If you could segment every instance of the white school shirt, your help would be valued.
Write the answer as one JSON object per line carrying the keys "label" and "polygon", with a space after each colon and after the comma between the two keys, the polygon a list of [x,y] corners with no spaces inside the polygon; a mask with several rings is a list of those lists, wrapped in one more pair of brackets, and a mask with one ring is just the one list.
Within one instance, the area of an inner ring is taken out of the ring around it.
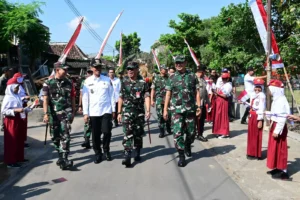
{"label": "white school shirt", "polygon": [[249,76],[251,75],[247,74],[244,76],[244,85],[245,89],[248,94],[252,94],[254,91],[255,86],[253,82],[255,78],[254,76]]}
{"label": "white school shirt", "polygon": [[266,95],[262,92],[261,92],[257,94],[255,93],[253,93],[250,99],[250,105],[252,105],[252,109],[256,112],[257,112],[257,120],[263,120],[264,116],[263,115],[264,110],[265,112],[266,104]]}
{"label": "white school shirt", "polygon": [[210,84],[208,83],[206,87],[208,94],[213,94],[212,90],[215,89],[216,89],[216,84],[214,83]]}
{"label": "white school shirt", "polygon": [[116,103],[117,103],[119,98],[121,86],[121,82],[120,79],[115,77],[114,79],[109,79],[111,80],[114,91],[115,104]]}
{"label": "white school shirt", "polygon": [[224,84],[219,88],[217,88],[217,92],[223,94],[224,94],[228,97],[231,96],[232,86],[229,82],[228,82]]}
{"label": "white school shirt", "polygon": [[[271,108],[271,113],[277,114],[284,115],[290,114],[290,107],[288,102],[285,96],[281,96],[273,100]],[[273,132],[280,135],[282,132],[286,122],[286,117],[274,116],[272,116],[271,119],[272,121],[277,122],[276,126]]]}
{"label": "white school shirt", "polygon": [[94,117],[92,116],[101,116],[105,114],[110,114],[115,111],[115,101],[113,93],[113,87],[109,77],[108,79],[108,77],[101,75],[98,77],[92,75],[85,80],[84,85],[82,91],[82,98],[83,114]]}

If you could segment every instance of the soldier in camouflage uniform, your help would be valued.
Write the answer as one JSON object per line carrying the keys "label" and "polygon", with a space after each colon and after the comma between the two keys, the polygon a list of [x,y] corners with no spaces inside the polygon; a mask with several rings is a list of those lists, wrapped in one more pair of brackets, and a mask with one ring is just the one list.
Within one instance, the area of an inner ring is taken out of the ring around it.
{"label": "soldier in camouflage uniform", "polygon": [[44,116],[44,122],[49,124],[50,128],[50,132],[51,138],[58,153],[59,157],[57,164],[61,169],[65,169],[69,168],[73,166],[73,162],[68,160],[68,157],[70,145],[70,138],[71,124],[73,121],[75,113],[75,89],[71,81],[66,78],[66,73],[68,66],[60,63],[55,63],[55,76],[51,79],[46,80],[43,86],[43,92],[44,100],[43,107],[45,115]]}
{"label": "soldier in camouflage uniform", "polygon": [[[164,117],[166,121],[168,118],[168,109],[170,100],[171,100],[171,106],[175,107],[173,112],[172,110],[172,129],[174,137],[175,146],[179,154],[179,158],[178,167],[185,167],[185,153],[188,157],[192,157],[191,150],[191,144],[193,143],[195,136],[195,119],[196,115],[200,115],[201,111],[200,104],[200,100],[199,85],[198,80],[194,73],[187,71],[185,67],[186,65],[185,57],[180,55],[175,58],[175,62],[176,72],[169,77],[166,87],[166,99],[164,107]],[[184,140],[184,133],[186,133],[186,137]],[[197,109],[196,106],[196,101],[197,103]]]}
{"label": "soldier in camouflage uniform", "polygon": [[[131,166],[131,153],[133,146],[133,142],[136,152],[135,161],[140,161],[141,158],[140,155],[141,148],[143,147],[143,141],[145,117],[148,121],[150,117],[150,97],[149,90],[146,83],[143,79],[138,73],[138,64],[135,62],[130,62],[127,67],[127,71],[128,77],[126,77],[122,80],[118,106],[118,121],[123,124],[124,139],[122,143],[124,147],[124,154],[125,158],[121,163],[127,167]],[[146,105],[146,115],[144,109],[144,102]]]}
{"label": "soldier in camouflage uniform", "polygon": [[[168,79],[167,71],[168,69],[165,65],[161,65],[160,70],[160,75],[157,75],[154,80],[151,87],[151,104],[153,108],[156,103],[156,110],[158,121],[160,131],[159,138],[163,138],[165,133],[165,127],[167,128],[167,132],[171,135],[170,119],[170,115],[169,114],[169,118],[166,122],[163,117],[163,109],[164,107],[166,90],[165,89],[166,83]],[[154,98],[154,94],[155,96],[155,101]]]}
{"label": "soldier in camouflage uniform", "polygon": [[[89,149],[91,148],[90,141],[90,137],[92,132],[91,127],[91,123],[89,119],[88,123],[84,123],[84,137],[85,141],[81,144],[81,146],[87,149]],[[84,85],[85,79],[83,79],[81,83],[80,89],[79,106],[79,110],[78,110],[81,114],[82,112],[82,90]],[[89,69],[88,71],[87,69],[87,73],[85,78],[87,78],[91,76],[92,74],[93,76],[93,71]]]}

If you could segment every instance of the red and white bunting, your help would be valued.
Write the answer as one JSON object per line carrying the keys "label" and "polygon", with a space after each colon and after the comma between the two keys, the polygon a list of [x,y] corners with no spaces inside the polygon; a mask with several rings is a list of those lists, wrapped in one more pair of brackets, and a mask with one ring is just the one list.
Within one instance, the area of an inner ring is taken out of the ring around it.
{"label": "red and white bunting", "polygon": [[63,63],[65,63],[65,61],[68,55],[75,43],[80,33],[82,26],[82,24],[84,17],[81,17],[81,18],[77,27],[74,32],[72,36],[62,53],[62,54],[58,60],[58,62]]}
{"label": "red and white bunting", "polygon": [[246,91],[245,89],[244,92],[243,90],[237,98],[239,100],[243,102],[246,102],[249,98],[250,100],[250,97]]}
{"label": "red and white bunting", "polygon": [[120,44],[119,51],[119,61],[117,66],[122,66],[122,31],[121,34]]}
{"label": "red and white bunting", "polygon": [[[267,41],[267,14],[264,8],[264,6],[261,0],[250,0],[249,5],[252,11],[252,13],[254,17],[260,37],[266,53],[268,52]],[[272,54],[277,54],[279,55],[280,53],[273,31],[272,32],[271,42],[272,44]],[[274,69],[279,68],[283,68],[284,66],[282,59],[278,60],[280,61],[272,61],[272,68]]]}
{"label": "red and white bunting", "polygon": [[99,59],[100,59],[101,56],[103,52],[109,38],[116,24],[120,18],[123,13],[123,10],[116,18],[114,22],[112,24],[105,37],[102,43],[99,51],[96,57],[94,58]]}
{"label": "red and white bunting", "polygon": [[187,41],[186,40],[185,38],[184,41],[187,45],[191,55],[197,67],[198,65],[199,67],[200,63],[197,58],[193,50],[192,49],[189,45]]}
{"label": "red and white bunting", "polygon": [[153,55],[158,68],[159,71],[160,69],[160,63],[157,57],[154,49],[152,49],[152,53]]}

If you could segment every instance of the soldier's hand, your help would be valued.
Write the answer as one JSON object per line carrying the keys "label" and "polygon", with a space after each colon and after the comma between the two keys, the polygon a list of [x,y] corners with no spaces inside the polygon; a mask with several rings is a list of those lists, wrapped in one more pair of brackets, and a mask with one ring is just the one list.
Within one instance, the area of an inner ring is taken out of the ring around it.
{"label": "soldier's hand", "polygon": [[78,113],[81,114],[82,114],[82,107],[79,107],[78,109]]}
{"label": "soldier's hand", "polygon": [[149,120],[151,115],[152,114],[148,111],[147,111],[145,116],[146,120]]}
{"label": "soldier's hand", "polygon": [[122,115],[120,114],[118,114],[117,119],[120,124],[122,123]]}
{"label": "soldier's hand", "polygon": [[154,107],[155,105],[154,101],[151,101],[151,106]]}
{"label": "soldier's hand", "polygon": [[165,112],[164,110],[163,117],[167,122],[168,118],[168,112],[166,111]]}
{"label": "soldier's hand", "polygon": [[199,108],[197,108],[196,112],[196,116],[200,116],[201,114],[201,109]]}
{"label": "soldier's hand", "polygon": [[43,120],[43,122],[47,124],[49,121],[49,116],[46,114],[45,113]]}
{"label": "soldier's hand", "polygon": [[88,118],[89,119],[88,115],[84,115],[84,121],[87,125],[88,122]]}

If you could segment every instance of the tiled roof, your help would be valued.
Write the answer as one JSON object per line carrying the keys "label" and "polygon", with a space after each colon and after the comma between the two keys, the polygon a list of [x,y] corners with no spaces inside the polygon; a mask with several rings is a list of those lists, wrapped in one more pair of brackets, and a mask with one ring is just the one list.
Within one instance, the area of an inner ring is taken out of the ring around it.
{"label": "tiled roof", "polygon": [[[51,44],[50,42],[47,52],[48,53],[60,56],[62,53],[67,44],[68,43],[62,42],[52,42]],[[72,48],[68,55],[68,59],[82,60],[86,60],[88,59],[87,55],[85,55],[81,49],[75,44]]]}

